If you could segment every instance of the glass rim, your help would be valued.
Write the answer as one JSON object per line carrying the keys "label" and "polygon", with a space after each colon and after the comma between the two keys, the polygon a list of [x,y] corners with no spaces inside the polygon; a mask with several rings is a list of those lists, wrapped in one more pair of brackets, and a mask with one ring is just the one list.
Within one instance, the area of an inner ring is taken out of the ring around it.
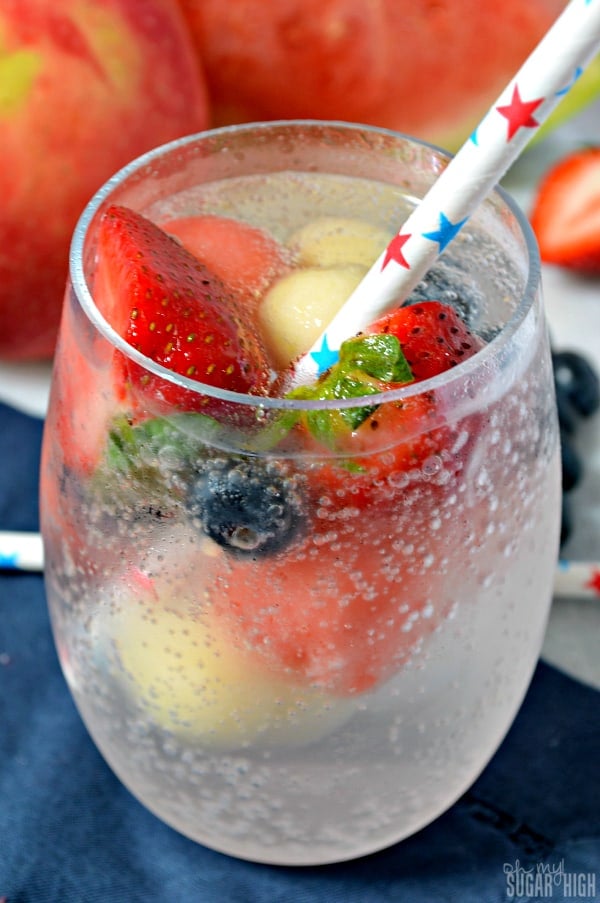
{"label": "glass rim", "polygon": [[138,171],[160,158],[207,139],[222,138],[244,132],[265,132],[285,128],[323,129],[329,127],[350,133],[364,132],[410,143],[431,150],[448,160],[453,156],[450,152],[434,144],[394,130],[373,125],[333,120],[297,119],[280,119],[228,125],[190,134],[162,144],[138,156],[115,172],[95,193],[84,208],[74,230],[69,253],[69,278],[79,305],[92,324],[111,346],[153,375],[182,388],[223,402],[274,410],[308,410],[349,409],[399,401],[418,395],[445,388],[479,370],[517,331],[534,303],[541,276],[541,263],[534,233],[526,216],[512,196],[498,184],[489,195],[497,196],[510,211],[523,237],[527,256],[527,273],[520,299],[510,317],[495,336],[472,357],[435,377],[413,382],[375,394],[344,399],[323,399],[311,400],[243,393],[217,387],[179,374],[157,363],[126,342],[102,315],[96,305],[85,275],[84,250],[88,230],[100,208],[109,198],[114,189]]}

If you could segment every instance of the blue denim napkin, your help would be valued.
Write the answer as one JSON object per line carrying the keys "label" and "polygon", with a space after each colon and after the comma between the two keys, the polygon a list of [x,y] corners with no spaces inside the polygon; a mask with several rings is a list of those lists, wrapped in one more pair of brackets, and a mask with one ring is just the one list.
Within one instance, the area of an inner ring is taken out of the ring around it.
{"label": "blue denim napkin", "polygon": [[[380,903],[384,901],[482,903],[511,900],[561,899],[600,900],[600,835],[599,794],[600,744],[599,693],[540,663],[521,711],[499,752],[469,792],[435,823],[403,842],[374,855],[350,863],[312,868],[279,868],[238,861],[195,844],[156,820],[120,785],[96,751],[74,708],[58,666],[49,627],[41,575],[0,573],[0,898],[12,903],[272,903]],[[0,527],[4,529],[37,529],[37,496],[41,422],[0,404]]]}

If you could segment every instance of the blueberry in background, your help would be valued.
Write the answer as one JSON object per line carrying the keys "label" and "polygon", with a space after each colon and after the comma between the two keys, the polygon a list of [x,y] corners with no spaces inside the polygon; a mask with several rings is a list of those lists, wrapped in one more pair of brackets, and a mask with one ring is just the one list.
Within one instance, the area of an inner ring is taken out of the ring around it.
{"label": "blueberry in background", "polygon": [[465,286],[465,273],[456,267],[434,265],[414,288],[402,306],[408,306],[431,300],[439,301],[453,307],[470,329],[475,329],[474,324],[478,318],[482,304],[481,299],[477,294],[474,287],[469,291]]}
{"label": "blueberry in background", "polygon": [[584,465],[576,445],[577,434],[582,418],[588,418],[600,409],[600,381],[594,368],[581,354],[571,351],[556,351],[552,350],[552,359],[561,443],[562,491],[563,489],[560,544],[561,548],[573,532],[574,521],[571,501],[568,495],[581,481],[584,471]]}
{"label": "blueberry in background", "polygon": [[600,406],[600,380],[592,365],[580,354],[570,351],[553,352],[553,361],[555,380],[555,384],[574,410],[582,417],[588,417],[595,413]]}
{"label": "blueberry in background", "polygon": [[570,437],[561,427],[560,433],[561,441],[562,486],[563,492],[569,492],[578,485],[581,480],[583,473],[583,466],[580,455],[575,449],[574,445]]}

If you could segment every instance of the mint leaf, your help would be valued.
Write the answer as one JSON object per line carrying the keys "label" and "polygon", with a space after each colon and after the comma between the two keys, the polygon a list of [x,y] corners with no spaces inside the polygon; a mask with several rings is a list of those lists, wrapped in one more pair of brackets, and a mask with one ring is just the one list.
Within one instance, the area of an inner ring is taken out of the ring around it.
{"label": "mint leaf", "polygon": [[213,443],[224,436],[224,427],[209,416],[197,413],[183,413],[162,417],[152,418],[134,425],[125,417],[118,417],[111,424],[103,456],[94,476],[94,490],[106,500],[117,498],[127,504],[170,510],[183,499],[187,480],[192,476],[199,464],[207,458]]}
{"label": "mint leaf", "polygon": [[[309,400],[338,400],[364,397],[381,393],[387,385],[408,383],[414,379],[398,338],[389,334],[362,335],[342,343],[338,362],[327,371],[314,386],[300,388],[291,391],[287,397]],[[339,440],[355,430],[377,409],[377,405],[363,405],[355,407],[324,409],[303,412],[301,416],[307,427],[317,440],[334,450],[340,444]]]}
{"label": "mint leaf", "polygon": [[[353,431],[375,410],[377,406],[361,406],[353,408],[325,409],[306,411],[304,415],[308,428],[317,439],[330,447],[335,448],[337,443],[336,438],[341,434],[346,434]],[[378,394],[381,390],[379,385],[374,384],[359,371],[347,373],[336,366],[330,372],[326,379],[319,385],[317,398],[323,400],[336,400],[352,398],[361,398],[370,394]]]}
{"label": "mint leaf", "polygon": [[404,355],[398,338],[394,335],[382,333],[362,336],[345,341],[340,350],[339,362],[336,366],[342,369],[356,369],[386,383],[408,383],[414,379],[409,365]]}
{"label": "mint leaf", "polygon": [[109,433],[105,455],[105,464],[112,472],[140,477],[144,474],[148,477],[169,471],[173,472],[188,469],[201,454],[202,445],[221,430],[219,424],[211,418],[201,414],[189,413],[149,419],[133,426],[126,418],[119,418],[113,422]]}
{"label": "mint leaf", "polygon": [[276,447],[288,434],[299,420],[301,415],[298,411],[293,410],[267,411],[259,430],[255,428],[251,434],[241,439],[240,449],[252,453],[267,452]]}
{"label": "mint leaf", "polygon": [[171,511],[185,499],[189,482],[201,471],[210,459],[221,454],[261,454],[277,447],[299,419],[299,411],[282,411],[272,417],[267,413],[265,419],[242,431],[200,413],[188,412],[152,418],[133,424],[124,416],[115,418],[110,426],[102,459],[94,475],[93,490],[107,502],[117,499],[132,506],[159,509],[163,512]]}

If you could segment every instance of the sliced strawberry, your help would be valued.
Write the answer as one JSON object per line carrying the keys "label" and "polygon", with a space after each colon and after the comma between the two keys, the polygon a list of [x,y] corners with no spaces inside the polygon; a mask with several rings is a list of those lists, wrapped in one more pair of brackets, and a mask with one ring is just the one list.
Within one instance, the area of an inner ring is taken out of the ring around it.
{"label": "sliced strawberry", "polygon": [[[174,372],[213,386],[239,392],[260,394],[265,391],[269,377],[268,361],[261,342],[236,298],[209,269],[177,241],[141,215],[124,207],[111,206],[105,214],[98,228],[98,262],[94,289],[98,307],[119,334],[144,355]],[[207,396],[183,388],[151,374],[128,361],[126,377],[137,391],[156,406],[174,407],[179,409],[212,411],[220,406]]]}
{"label": "sliced strawberry", "polygon": [[600,273],[600,147],[591,147],[572,152],[550,168],[539,184],[530,217],[531,224],[537,238],[542,261],[583,272]]}
{"label": "sliced strawberry", "polygon": [[[65,558],[73,569],[81,567],[80,574],[91,566],[85,560],[85,543],[82,539],[95,529],[84,500],[87,479],[93,474],[102,456],[111,419],[123,403],[123,391],[116,378],[113,349],[100,335],[82,311],[72,290],[68,290],[64,303],[53,374],[52,400],[48,410],[43,447],[43,461],[40,471],[40,512],[43,524],[46,550],[49,559],[60,560]],[[95,540],[95,562],[99,567],[102,551]]]}
{"label": "sliced strawberry", "polygon": [[238,220],[209,214],[172,219],[160,224],[164,230],[175,237],[229,287],[234,289],[250,300],[258,301],[271,283],[288,269],[286,250],[265,231]]}
{"label": "sliced strawberry", "polygon": [[379,319],[368,331],[374,333],[389,333],[397,337],[416,381],[431,378],[457,365],[475,354],[484,344],[480,338],[472,334],[453,306],[436,301],[428,301],[399,308]]}
{"label": "sliced strawberry", "polygon": [[[377,493],[377,481],[390,477],[397,480],[401,474],[419,469],[430,457],[439,456],[453,474],[464,464],[461,456],[453,460],[456,430],[448,424],[439,409],[436,394],[425,389],[421,392],[371,408],[366,403],[355,414],[333,411],[303,417],[306,429],[316,441],[316,446],[325,445],[336,452],[338,459],[323,467],[313,481],[319,492],[322,486],[343,488],[345,475],[352,470],[356,503],[364,507],[375,498],[377,504],[385,504],[385,493]],[[375,344],[368,353],[361,345],[380,335],[393,336],[399,356],[407,364],[406,375],[392,378],[420,381],[444,372],[473,355],[485,343],[470,332],[454,308],[436,301],[429,301],[399,309],[378,320],[370,329],[367,337],[356,339],[342,346],[340,360],[318,384],[312,394],[318,398],[348,398],[347,386],[355,397],[372,389],[382,392],[399,388],[403,383],[373,379],[379,370]],[[356,362],[363,372],[351,369]],[[351,352],[350,345],[357,346],[357,353]]]}
{"label": "sliced strawberry", "polygon": [[442,430],[430,432],[435,418],[435,400],[432,393],[422,393],[402,400],[381,405],[368,417],[352,435],[349,444],[349,451],[353,460],[367,472],[375,466],[388,472],[403,472],[419,466],[426,458],[439,451],[444,434]]}
{"label": "sliced strawberry", "polygon": [[[475,419],[458,427],[442,421],[437,410],[435,395],[429,391],[398,401],[381,405],[354,431],[338,447],[346,456],[326,460],[319,466],[315,466],[310,480],[309,495],[316,500],[322,495],[336,496],[359,508],[366,517],[375,516],[397,503],[389,485],[397,486],[405,483],[431,483],[431,493],[437,492],[433,486],[441,472],[443,480],[457,477],[463,469],[478,428]],[[469,433],[468,439],[464,443],[458,442],[461,429]],[[317,524],[317,531],[324,525]]]}

